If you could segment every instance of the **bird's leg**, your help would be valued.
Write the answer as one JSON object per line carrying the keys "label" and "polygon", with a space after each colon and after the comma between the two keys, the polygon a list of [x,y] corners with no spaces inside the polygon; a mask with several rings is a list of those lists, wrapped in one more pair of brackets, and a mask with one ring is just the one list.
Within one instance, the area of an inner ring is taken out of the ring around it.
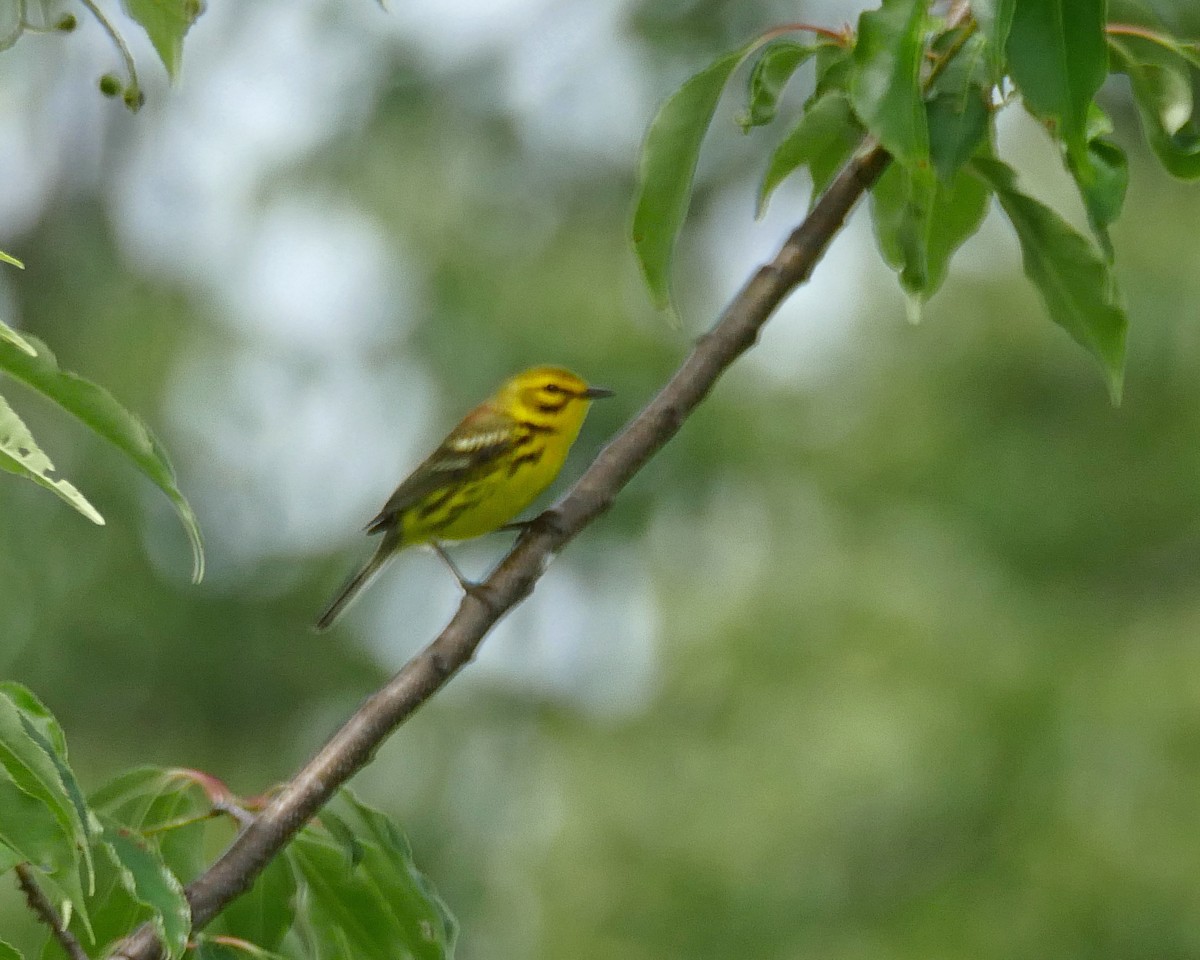
{"label": "bird's leg", "polygon": [[455,577],[464,592],[489,607],[493,606],[491,591],[485,584],[468,579],[460,570],[441,543],[432,539],[429,544]]}

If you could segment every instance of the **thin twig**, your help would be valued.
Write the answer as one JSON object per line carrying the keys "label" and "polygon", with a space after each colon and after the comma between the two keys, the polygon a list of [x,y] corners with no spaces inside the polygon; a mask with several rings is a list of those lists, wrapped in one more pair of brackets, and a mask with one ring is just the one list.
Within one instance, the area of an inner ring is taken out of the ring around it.
{"label": "thin twig", "polygon": [[55,907],[37,883],[32,872],[27,864],[18,864],[15,868],[19,886],[25,896],[30,909],[49,927],[53,935],[71,960],[90,960],[78,941],[62,921]]}

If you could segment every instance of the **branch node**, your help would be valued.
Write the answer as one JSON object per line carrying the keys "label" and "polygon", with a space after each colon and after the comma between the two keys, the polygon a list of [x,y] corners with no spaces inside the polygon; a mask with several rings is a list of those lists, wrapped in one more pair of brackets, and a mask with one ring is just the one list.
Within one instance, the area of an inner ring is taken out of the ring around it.
{"label": "branch node", "polygon": [[453,671],[453,667],[448,657],[441,651],[436,649],[430,651],[430,661],[433,668],[440,678],[448,677]]}
{"label": "branch node", "polygon": [[545,533],[549,537],[558,542],[566,540],[569,534],[560,511],[555,507],[550,507],[541,513],[533,522],[533,528],[539,532]]}
{"label": "branch node", "polygon": [[675,434],[681,427],[684,417],[683,413],[675,404],[670,404],[662,408],[659,414],[659,428],[668,436]]}

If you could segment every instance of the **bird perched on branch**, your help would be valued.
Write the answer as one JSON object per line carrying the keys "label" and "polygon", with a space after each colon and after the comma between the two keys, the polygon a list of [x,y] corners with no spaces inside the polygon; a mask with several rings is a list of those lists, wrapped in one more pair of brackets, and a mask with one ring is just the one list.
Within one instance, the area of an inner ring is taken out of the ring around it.
{"label": "bird perched on branch", "polygon": [[370,534],[382,534],[382,540],[372,557],[349,579],[315,623],[319,631],[331,626],[355,596],[396,552],[410,545],[429,544],[442,557],[466,591],[472,592],[477,586],[465,579],[444,550],[441,542],[470,539],[502,528],[530,504],[557,476],[580,430],[592,400],[613,395],[608,389],[590,386],[574,373],[559,367],[536,367],[513,376],[492,396],[467,414],[436,450],[405,479],[365,530]]}

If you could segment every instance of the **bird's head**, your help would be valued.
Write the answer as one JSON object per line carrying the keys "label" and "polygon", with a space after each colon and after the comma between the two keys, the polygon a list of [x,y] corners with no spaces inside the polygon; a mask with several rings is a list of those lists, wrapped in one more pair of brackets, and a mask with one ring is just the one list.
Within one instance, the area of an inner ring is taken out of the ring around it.
{"label": "bird's head", "polygon": [[519,419],[550,425],[569,420],[581,422],[591,400],[611,396],[613,392],[605,388],[590,386],[581,378],[570,371],[559,367],[546,366],[532,368],[514,376],[501,387],[498,398],[501,408],[516,412]]}

